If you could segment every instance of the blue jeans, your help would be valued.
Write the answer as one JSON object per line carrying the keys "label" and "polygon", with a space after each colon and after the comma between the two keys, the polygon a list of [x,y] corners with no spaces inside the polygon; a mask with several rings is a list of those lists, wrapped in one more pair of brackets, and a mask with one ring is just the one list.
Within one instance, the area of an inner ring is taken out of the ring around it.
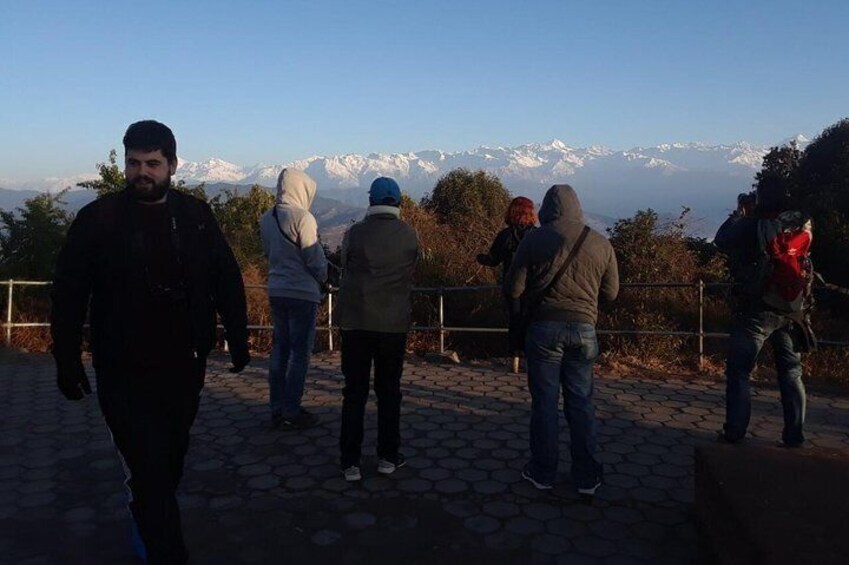
{"label": "blue jeans", "polygon": [[291,298],[271,296],[270,301],[274,329],[269,371],[270,405],[272,416],[293,419],[300,413],[305,380],[315,339],[315,327],[318,304],[309,301]]}
{"label": "blue jeans", "polygon": [[804,441],[803,429],[806,407],[806,398],[802,375],[801,355],[796,349],[799,330],[792,322],[780,314],[766,311],[736,313],[732,323],[726,367],[726,421],[723,432],[729,441],[737,441],[745,436],[751,417],[751,398],[749,378],[764,342],[768,340],[772,344],[776,365],[779,388],[784,417],[783,441],[790,445],[798,445]]}
{"label": "blue jeans", "polygon": [[558,422],[558,403],[561,384],[563,388],[564,412],[569,427],[572,479],[578,488],[592,487],[602,476],[602,466],[594,458],[596,443],[596,426],[593,393],[593,365],[600,351],[594,326],[586,323],[545,321],[532,323],[528,331],[525,345],[528,370],[528,385],[532,400],[530,435],[531,460],[526,469],[536,481],[552,484],[555,480],[559,457]]}

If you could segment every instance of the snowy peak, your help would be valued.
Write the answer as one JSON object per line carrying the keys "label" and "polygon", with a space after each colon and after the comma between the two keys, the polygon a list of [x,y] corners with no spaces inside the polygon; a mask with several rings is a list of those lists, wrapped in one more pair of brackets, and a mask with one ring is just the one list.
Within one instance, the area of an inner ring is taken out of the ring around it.
{"label": "snowy peak", "polygon": [[177,178],[182,178],[193,181],[200,182],[237,182],[242,180],[245,176],[245,172],[243,168],[235,164],[216,158],[211,158],[199,163],[188,162],[178,159],[178,166],[176,174]]}
{"label": "snowy peak", "polygon": [[795,144],[800,150],[805,148],[812,140],[800,133],[792,137],[784,139],[779,145],[783,146],[788,145]]}
{"label": "snowy peak", "polygon": [[619,178],[619,184],[625,182],[629,175],[653,175],[665,178],[691,173],[700,175],[713,174],[741,179],[740,185],[745,186],[760,167],[767,148],[744,143],[729,145],[710,145],[702,143],[671,143],[618,151],[603,146],[573,147],[556,138],[544,143],[532,143],[511,147],[481,146],[471,150],[452,152],[437,150],[397,153],[348,154],[322,157],[314,156],[284,164],[242,167],[214,157],[199,163],[180,161],[176,177],[189,183],[206,182],[221,182],[275,186],[280,171],[286,167],[297,168],[311,175],[323,190],[341,191],[368,186],[377,176],[390,176],[397,179],[405,190],[414,196],[419,196],[429,191],[440,176],[455,168],[481,169],[500,177],[510,190],[535,190],[578,177],[583,181],[600,177],[608,179]]}

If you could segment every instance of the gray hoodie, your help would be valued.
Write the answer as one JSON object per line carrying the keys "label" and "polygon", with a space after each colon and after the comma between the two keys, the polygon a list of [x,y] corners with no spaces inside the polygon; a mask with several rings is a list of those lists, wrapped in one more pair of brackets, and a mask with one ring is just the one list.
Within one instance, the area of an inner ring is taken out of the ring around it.
{"label": "gray hoodie", "polygon": [[[269,261],[268,290],[269,296],[294,298],[319,303],[322,297],[321,287],[327,279],[327,261],[318,237],[316,220],[309,210],[316,195],[316,182],[304,172],[294,169],[284,169],[279,175],[277,185],[277,197],[275,207],[263,214],[260,220],[260,231],[264,253]],[[273,217],[276,209],[277,218]]]}
{"label": "gray hoodie", "polygon": [[[554,185],[546,193],[539,214],[541,227],[528,234],[520,243],[510,269],[505,278],[505,291],[514,299],[518,299],[526,292],[536,293],[550,285],[584,227],[581,206],[574,189],[568,185]],[[591,230],[572,263],[554,287],[547,290],[542,301],[533,316],[533,320],[572,321],[596,324],[599,297],[612,302],[617,296],[619,288],[618,268],[614,251],[609,241],[599,233]]]}

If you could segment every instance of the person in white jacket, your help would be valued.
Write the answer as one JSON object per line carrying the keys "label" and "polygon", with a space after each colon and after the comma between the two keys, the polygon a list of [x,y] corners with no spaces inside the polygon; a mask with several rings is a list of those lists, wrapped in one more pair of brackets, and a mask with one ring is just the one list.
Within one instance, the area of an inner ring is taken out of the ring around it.
{"label": "person in white jacket", "polygon": [[290,429],[305,429],[318,424],[318,417],[301,407],[305,379],[314,343],[317,307],[322,298],[322,291],[327,279],[327,261],[318,237],[316,218],[309,211],[316,195],[316,182],[304,172],[294,169],[284,169],[278,176],[276,205],[260,218],[260,231],[264,253],[269,260],[268,291],[274,328],[269,371],[270,406],[272,426]]}

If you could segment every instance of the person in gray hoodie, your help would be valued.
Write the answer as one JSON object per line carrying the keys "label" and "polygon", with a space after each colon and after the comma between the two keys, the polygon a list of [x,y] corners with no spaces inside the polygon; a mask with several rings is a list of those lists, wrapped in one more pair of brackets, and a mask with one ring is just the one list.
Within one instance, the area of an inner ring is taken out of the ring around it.
{"label": "person in gray hoodie", "polygon": [[518,320],[520,312],[530,322],[525,337],[525,349],[528,367],[528,385],[532,400],[530,430],[531,459],[521,474],[538,489],[552,489],[558,465],[558,397],[563,386],[564,411],[570,430],[572,466],[572,478],[580,494],[593,495],[602,482],[602,465],[595,459],[596,435],[593,394],[593,364],[599,353],[596,329],[599,297],[611,301],[617,297],[619,286],[617,262],[613,248],[607,239],[584,224],[579,199],[570,185],[554,185],[546,193],[539,214],[541,227],[528,234],[519,246],[510,269],[505,278],[505,292],[511,297],[511,309]]}
{"label": "person in gray hoodie", "polygon": [[305,380],[314,343],[317,308],[322,299],[322,292],[327,279],[327,261],[318,237],[316,218],[309,211],[316,194],[316,182],[304,172],[294,169],[284,169],[278,177],[276,204],[260,218],[260,230],[264,254],[269,259],[268,291],[274,328],[269,371],[270,402],[272,426],[290,429],[303,429],[318,424],[318,418],[301,406]]}

